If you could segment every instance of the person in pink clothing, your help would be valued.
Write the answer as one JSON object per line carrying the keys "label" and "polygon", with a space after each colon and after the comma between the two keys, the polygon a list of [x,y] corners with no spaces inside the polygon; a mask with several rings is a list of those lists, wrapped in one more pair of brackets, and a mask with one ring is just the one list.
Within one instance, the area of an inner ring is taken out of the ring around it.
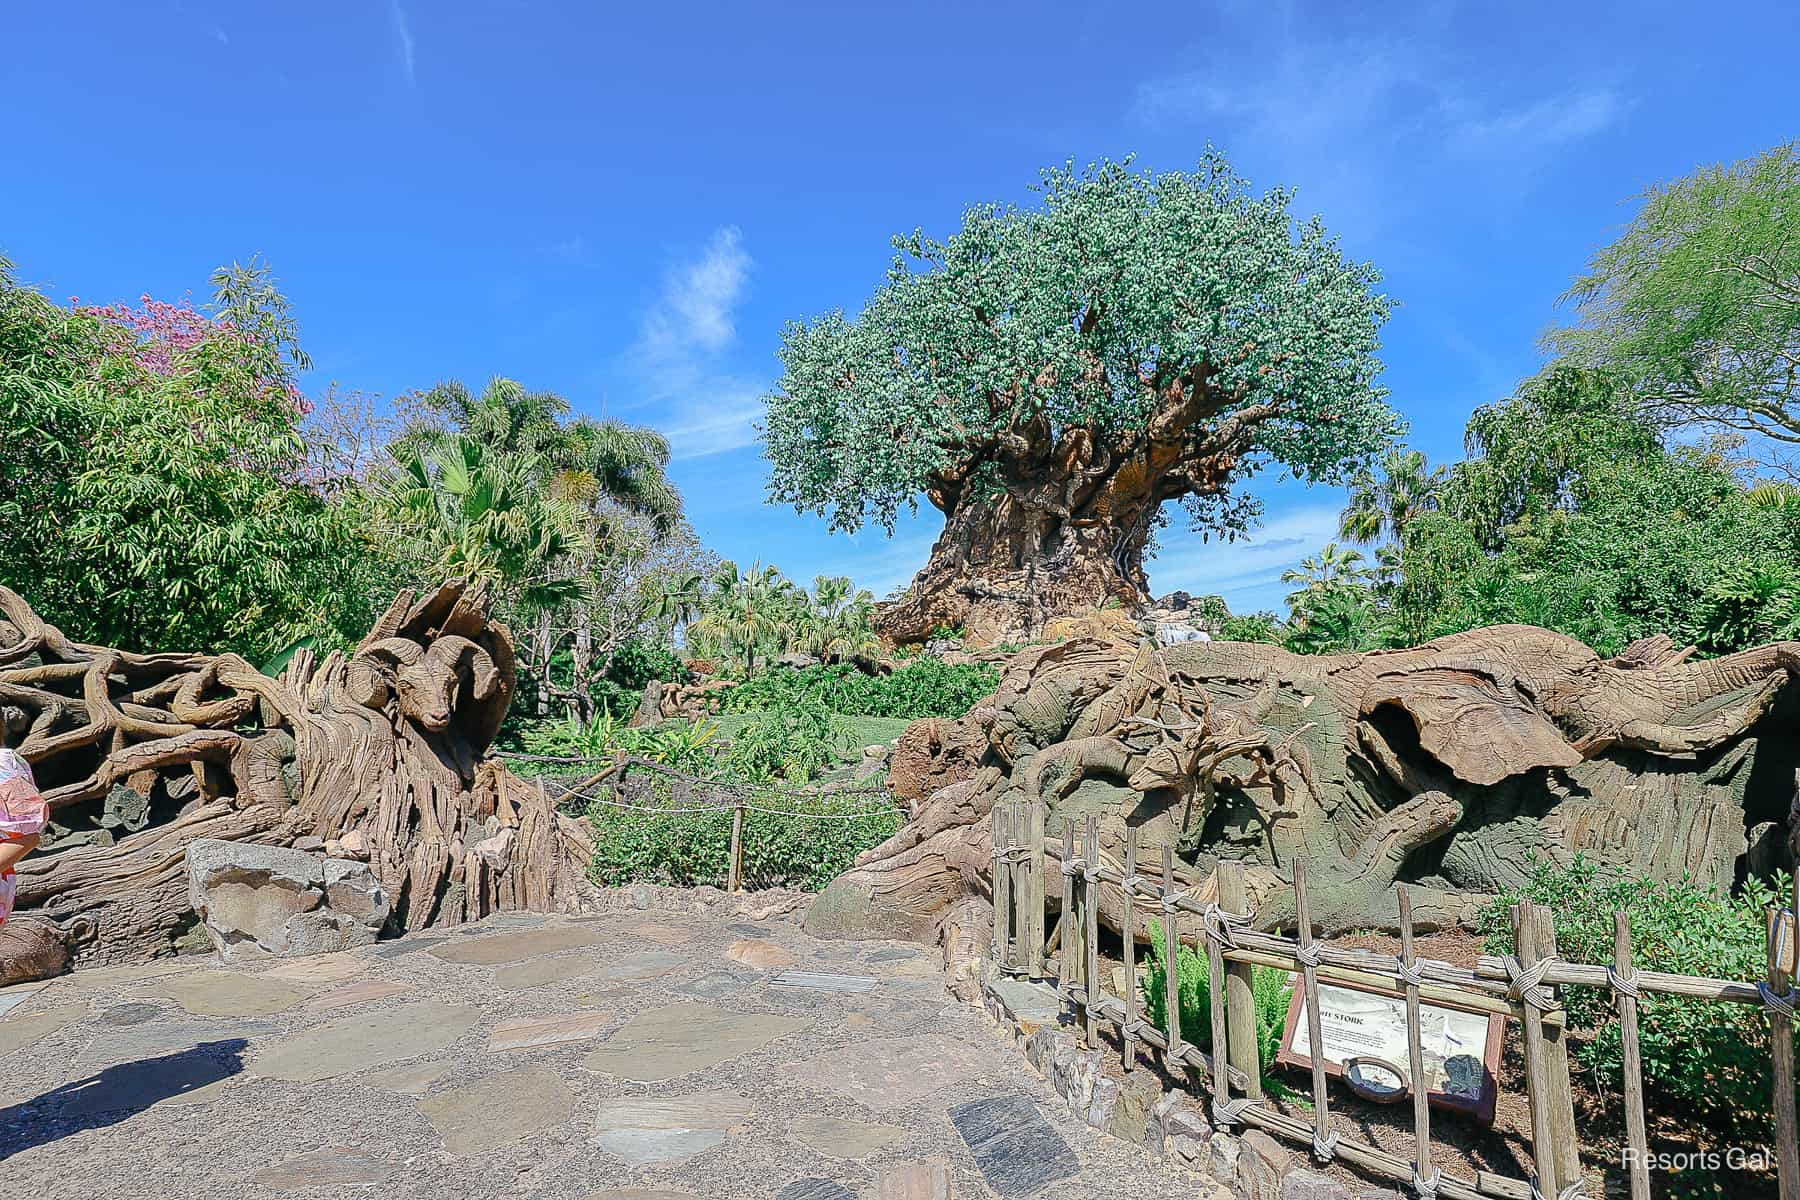
{"label": "person in pink clothing", "polygon": [[[28,762],[9,745],[0,745],[0,927],[4,926],[13,909],[17,891],[16,864],[36,846],[47,819],[47,806],[38,791]],[[0,726],[9,744],[16,727],[24,724],[21,712],[0,709]]]}

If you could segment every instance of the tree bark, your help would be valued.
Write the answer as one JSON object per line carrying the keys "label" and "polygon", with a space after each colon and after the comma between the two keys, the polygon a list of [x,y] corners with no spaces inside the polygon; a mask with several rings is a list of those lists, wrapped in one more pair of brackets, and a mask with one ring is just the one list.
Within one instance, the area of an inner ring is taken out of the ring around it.
{"label": "tree bark", "polygon": [[[1414,883],[1415,916],[1426,926],[1457,922],[1483,898],[1528,882],[1530,856],[1565,864],[1577,854],[1649,878],[1728,888],[1745,873],[1792,869],[1800,753],[1800,643],[1780,643],[1697,664],[1665,639],[1647,639],[1608,661],[1569,637],[1529,626],[1474,629],[1410,649],[1313,657],[1247,643],[1187,643],[1161,650],[1148,641],[1076,639],[1016,654],[996,693],[958,721],[915,722],[895,746],[890,786],[913,807],[913,821],[834,882],[814,904],[807,927],[824,936],[926,936],[959,898],[991,896],[989,815],[999,801],[1043,802],[1052,838],[1097,817],[1103,859],[1120,865],[1127,827],[1136,828],[1140,861],[1174,850],[1178,885],[1209,899],[1218,862],[1244,862],[1260,924],[1292,922],[1292,863],[1306,859],[1313,919],[1328,929],[1391,926],[1397,915],[1394,882]],[[1121,910],[1116,888],[1100,901],[1103,914]]]}
{"label": "tree bark", "polygon": [[[954,629],[976,645],[1028,641],[1037,636],[1049,619],[1114,603],[1132,612],[1146,602],[1148,582],[1142,563],[1153,515],[1146,496],[1122,505],[1112,490],[1084,487],[1085,501],[1072,508],[1048,505],[1033,496],[1007,492],[995,497],[976,497],[954,504],[928,560],[903,597],[880,610],[879,631],[899,645],[924,641],[941,629]],[[1070,490],[1076,481],[1066,479],[1064,488],[1044,487],[1039,491]]]}
{"label": "tree bark", "polygon": [[40,620],[20,596],[0,586],[0,703],[19,710],[30,728],[21,747],[52,810],[50,836],[19,869],[19,902],[35,941],[0,933],[0,956],[41,959],[44,930],[53,929],[81,964],[139,959],[170,951],[191,922],[184,872],[185,847],[201,836],[288,845],[304,837],[360,843],[404,930],[459,923],[505,907],[547,908],[571,903],[581,882],[568,853],[580,839],[538,791],[526,788],[484,757],[514,696],[515,670],[511,634],[489,617],[485,596],[456,580],[421,598],[404,592],[355,650],[318,659],[303,650],[276,680],[234,655],[136,654],[74,643]]}

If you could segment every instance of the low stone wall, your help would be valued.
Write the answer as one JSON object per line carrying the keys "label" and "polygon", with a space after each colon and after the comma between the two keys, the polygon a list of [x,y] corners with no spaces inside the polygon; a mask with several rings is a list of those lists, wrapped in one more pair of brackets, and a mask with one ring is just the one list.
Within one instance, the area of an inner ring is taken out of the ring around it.
{"label": "low stone wall", "polygon": [[1307,1167],[1292,1150],[1261,1130],[1231,1131],[1214,1126],[1201,1099],[1180,1090],[1165,1090],[1158,1074],[1142,1068],[1120,1077],[1116,1067],[1116,1052],[1085,1048],[1052,987],[998,976],[989,967],[983,971],[982,999],[987,1013],[1077,1115],[1097,1130],[1144,1148],[1147,1153],[1211,1180],[1218,1188],[1217,1196],[1241,1200],[1399,1200],[1399,1193],[1373,1184],[1355,1188]]}

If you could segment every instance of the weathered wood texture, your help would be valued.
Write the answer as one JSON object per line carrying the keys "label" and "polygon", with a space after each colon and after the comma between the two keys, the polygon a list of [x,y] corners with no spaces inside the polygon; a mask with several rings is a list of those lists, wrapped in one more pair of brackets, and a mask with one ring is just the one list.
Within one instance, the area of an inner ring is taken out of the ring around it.
{"label": "weathered wood texture", "polygon": [[21,746],[52,809],[49,837],[19,868],[21,910],[51,924],[81,963],[137,959],[168,951],[191,922],[184,873],[184,847],[199,837],[287,844],[306,838],[359,842],[405,929],[461,922],[501,908],[552,908],[576,886],[570,851],[579,853],[584,836],[543,797],[483,758],[510,704],[514,686],[513,642],[478,590],[454,581],[422,597],[403,592],[356,649],[323,658],[301,650],[277,679],[264,675],[237,655],[139,654],[75,643],[47,624],[15,593],[0,586],[0,702],[25,731]]}
{"label": "weathered wood texture", "polygon": [[[990,893],[989,879],[921,878],[974,862],[979,876],[990,874],[987,815],[998,802],[1044,802],[1052,829],[1097,818],[1102,860],[1118,865],[1129,825],[1149,862],[1172,847],[1179,883],[1200,898],[1213,895],[1212,871],[1220,861],[1243,861],[1253,905],[1264,928],[1292,924],[1291,862],[1309,860],[1313,918],[1323,931],[1398,925],[1393,882],[1411,881],[1415,924],[1425,932],[1465,918],[1482,898],[1525,883],[1530,855],[1565,862],[1578,853],[1656,878],[1729,885],[1742,869],[1764,876],[1791,862],[1793,781],[1800,764],[1800,643],[1780,643],[1709,661],[1691,662],[1664,639],[1649,639],[1612,660],[1548,630],[1509,625],[1453,635],[1413,649],[1312,657],[1247,643],[1188,643],[1160,649],[1150,642],[1080,638],[1015,654],[996,692],[959,721],[918,722],[896,746],[890,783],[916,818],[839,880],[824,900],[835,934],[858,936],[857,899]],[[1111,892],[1103,921],[1116,926],[1120,898]],[[879,930],[887,916],[870,912],[862,924]]]}

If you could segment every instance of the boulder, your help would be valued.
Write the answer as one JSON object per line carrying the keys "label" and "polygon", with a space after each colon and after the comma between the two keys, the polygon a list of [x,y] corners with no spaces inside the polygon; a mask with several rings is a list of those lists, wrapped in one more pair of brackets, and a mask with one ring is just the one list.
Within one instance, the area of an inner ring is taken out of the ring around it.
{"label": "boulder", "polygon": [[390,899],[364,862],[325,858],[292,848],[214,839],[196,839],[186,851],[190,903],[219,954],[225,961],[242,961],[268,957],[300,957],[354,948],[375,942],[390,913]]}

